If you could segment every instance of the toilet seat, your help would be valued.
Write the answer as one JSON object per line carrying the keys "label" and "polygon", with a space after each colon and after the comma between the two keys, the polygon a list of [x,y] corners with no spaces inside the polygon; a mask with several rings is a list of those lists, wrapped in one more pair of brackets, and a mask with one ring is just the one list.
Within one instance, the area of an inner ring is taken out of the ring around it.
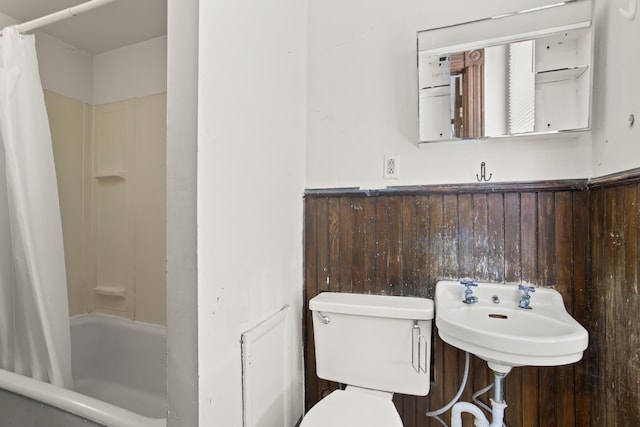
{"label": "toilet seat", "polygon": [[317,403],[303,419],[300,427],[403,427],[402,421],[391,399],[392,393],[386,393],[349,387],[345,390],[336,390]]}

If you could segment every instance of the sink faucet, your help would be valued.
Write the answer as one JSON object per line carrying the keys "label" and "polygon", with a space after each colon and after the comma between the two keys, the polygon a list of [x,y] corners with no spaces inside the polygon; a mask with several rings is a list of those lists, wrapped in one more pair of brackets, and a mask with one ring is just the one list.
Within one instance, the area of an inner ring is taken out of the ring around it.
{"label": "sink faucet", "polygon": [[466,304],[474,304],[478,302],[478,298],[475,296],[473,296],[473,292],[471,288],[472,287],[476,287],[479,285],[471,281],[462,281],[459,283],[466,287],[465,294],[465,298],[462,302]]}
{"label": "sink faucet", "polygon": [[531,309],[534,308],[530,306],[530,302],[531,296],[528,294],[531,292],[535,292],[535,287],[531,286],[527,286],[520,284],[517,288],[522,291],[522,293],[520,301],[518,307],[525,309]]}

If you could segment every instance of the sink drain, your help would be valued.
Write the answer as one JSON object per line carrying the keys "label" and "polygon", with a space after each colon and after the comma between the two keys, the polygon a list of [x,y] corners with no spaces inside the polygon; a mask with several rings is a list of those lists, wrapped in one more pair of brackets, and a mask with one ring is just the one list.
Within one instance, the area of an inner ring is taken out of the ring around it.
{"label": "sink drain", "polygon": [[508,317],[507,315],[499,314],[490,314],[488,315],[490,318],[501,319],[508,319]]}

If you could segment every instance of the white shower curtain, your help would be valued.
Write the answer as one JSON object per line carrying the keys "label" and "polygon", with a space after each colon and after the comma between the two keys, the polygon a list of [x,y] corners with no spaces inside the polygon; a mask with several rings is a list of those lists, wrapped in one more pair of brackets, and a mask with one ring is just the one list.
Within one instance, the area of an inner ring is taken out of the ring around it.
{"label": "white shower curtain", "polygon": [[39,74],[33,35],[19,35],[14,28],[5,28],[0,39],[0,163],[0,367],[66,388],[72,388],[68,300],[61,221],[57,185],[48,119]]}

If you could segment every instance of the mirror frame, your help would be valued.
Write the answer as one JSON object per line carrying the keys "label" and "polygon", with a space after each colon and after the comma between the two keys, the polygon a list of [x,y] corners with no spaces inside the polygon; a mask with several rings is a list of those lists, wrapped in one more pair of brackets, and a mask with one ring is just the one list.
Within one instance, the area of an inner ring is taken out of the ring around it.
{"label": "mirror frame", "polygon": [[[586,113],[584,105],[580,110],[576,105],[576,111],[580,111],[587,116],[576,123],[587,123],[579,126],[549,130],[535,129],[531,132],[517,133],[506,133],[502,135],[484,135],[484,123],[466,124],[470,132],[462,133],[455,132],[456,121],[455,114],[449,112],[450,133],[435,131],[435,135],[439,134],[440,138],[428,139],[422,137],[424,130],[419,131],[419,143],[454,141],[470,139],[486,139],[567,134],[578,135],[590,129],[591,124],[593,68],[593,34],[591,18],[593,5],[591,0],[581,0],[532,9],[515,13],[448,26],[425,30],[417,32],[418,52],[419,123],[422,129],[425,125],[420,119],[423,115],[431,113],[423,103],[423,98],[429,96],[421,86],[420,67],[428,57],[439,57],[440,61],[453,62],[450,58],[451,53],[480,51],[485,48],[529,40],[533,40],[581,29],[587,29],[587,57],[584,69],[588,71],[587,80],[586,99],[582,100],[581,106],[586,102]],[[434,93],[442,98],[437,101],[441,109],[449,103],[453,112],[458,96],[451,97],[452,85],[449,81],[449,94],[444,86]],[[438,120],[442,120],[445,114],[441,112]],[[445,121],[439,126],[443,129]],[[456,133],[462,137],[455,137]]]}

